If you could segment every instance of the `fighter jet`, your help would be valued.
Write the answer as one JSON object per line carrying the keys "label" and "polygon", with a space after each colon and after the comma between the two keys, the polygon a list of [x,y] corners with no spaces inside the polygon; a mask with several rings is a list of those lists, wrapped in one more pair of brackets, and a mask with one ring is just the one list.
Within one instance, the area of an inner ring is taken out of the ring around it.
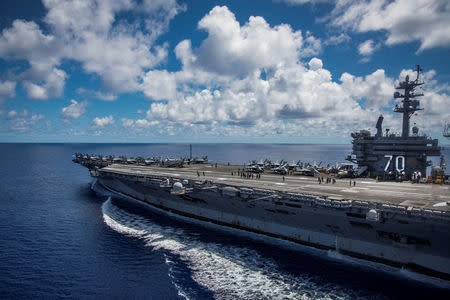
{"label": "fighter jet", "polygon": [[246,167],[246,171],[254,173],[263,173],[264,171],[264,169],[262,167],[255,163],[256,164],[250,164],[250,165]]}
{"label": "fighter jet", "polygon": [[288,172],[288,167],[286,163],[283,164],[273,169],[273,172],[277,174],[286,175]]}

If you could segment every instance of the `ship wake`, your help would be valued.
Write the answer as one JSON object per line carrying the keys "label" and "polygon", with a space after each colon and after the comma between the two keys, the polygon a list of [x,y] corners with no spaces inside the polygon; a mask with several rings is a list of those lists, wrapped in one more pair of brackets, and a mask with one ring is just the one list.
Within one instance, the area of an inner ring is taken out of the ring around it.
{"label": "ship wake", "polygon": [[227,299],[265,299],[269,298],[304,299],[339,299],[358,298],[354,291],[349,291],[340,286],[325,284],[318,284],[310,277],[306,275],[293,275],[281,270],[275,261],[261,256],[257,251],[248,248],[202,241],[193,234],[188,234],[181,229],[156,224],[150,219],[129,212],[114,205],[110,198],[102,205],[103,218],[105,223],[114,230],[122,234],[141,239],[155,251],[162,251],[166,257],[166,263],[169,267],[169,275],[182,298],[195,298],[195,294],[186,286],[180,278],[186,274],[177,273],[174,260],[179,260],[188,267],[192,278],[196,283],[214,294],[214,298]]}

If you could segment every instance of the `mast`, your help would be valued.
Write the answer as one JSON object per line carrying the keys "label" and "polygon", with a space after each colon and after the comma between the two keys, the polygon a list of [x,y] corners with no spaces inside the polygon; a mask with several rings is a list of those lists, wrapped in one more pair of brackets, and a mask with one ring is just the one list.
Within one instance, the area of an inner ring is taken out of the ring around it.
{"label": "mast", "polygon": [[404,81],[399,83],[399,85],[395,88],[399,90],[404,90],[403,94],[400,92],[394,92],[394,98],[402,98],[402,105],[396,105],[393,112],[403,113],[402,134],[403,138],[409,138],[410,119],[411,115],[415,112],[419,110],[424,110],[420,106],[420,100],[414,100],[415,97],[423,96],[423,94],[415,94],[415,89],[416,87],[424,84],[424,82],[419,80],[420,71],[422,71],[419,64],[418,66],[417,64],[416,69],[417,76],[415,81],[409,81],[409,76],[407,75]]}

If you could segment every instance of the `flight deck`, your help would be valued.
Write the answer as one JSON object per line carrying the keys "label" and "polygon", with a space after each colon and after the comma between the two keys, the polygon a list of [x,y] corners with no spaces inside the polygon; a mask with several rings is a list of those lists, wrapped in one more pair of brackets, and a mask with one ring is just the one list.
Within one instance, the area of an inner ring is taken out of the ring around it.
{"label": "flight deck", "polygon": [[448,185],[425,184],[406,182],[387,182],[379,181],[369,178],[355,178],[335,179],[335,183],[323,181],[319,184],[318,177],[327,178],[327,174],[313,176],[289,175],[282,175],[270,173],[262,173],[259,179],[255,173],[251,179],[240,175],[245,166],[229,165],[201,164],[185,166],[181,168],[170,168],[150,166],[119,164],[113,164],[98,170],[102,172],[107,172],[142,177],[149,176],[177,178],[181,180],[210,181],[215,184],[227,185],[242,188],[263,189],[282,192],[301,193],[317,196],[325,196],[335,199],[345,199],[392,204],[418,208],[428,208],[436,210],[450,211],[450,190]]}

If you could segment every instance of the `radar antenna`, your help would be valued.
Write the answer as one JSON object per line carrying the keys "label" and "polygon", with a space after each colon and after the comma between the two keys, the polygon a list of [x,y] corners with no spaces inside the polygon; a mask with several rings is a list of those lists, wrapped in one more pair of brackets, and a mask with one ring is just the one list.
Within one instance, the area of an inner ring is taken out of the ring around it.
{"label": "radar antenna", "polygon": [[402,98],[402,105],[396,105],[393,112],[403,113],[402,134],[403,139],[409,137],[410,119],[411,115],[415,112],[419,110],[423,110],[423,108],[420,108],[420,100],[414,100],[415,97],[423,96],[423,94],[416,94],[415,89],[416,87],[424,84],[424,82],[419,79],[421,70],[420,65],[416,65],[416,70],[417,76],[415,81],[409,81],[409,76],[407,75],[404,81],[399,83],[399,85],[395,88],[399,90],[404,90],[403,94],[400,92],[394,92],[394,98]]}

